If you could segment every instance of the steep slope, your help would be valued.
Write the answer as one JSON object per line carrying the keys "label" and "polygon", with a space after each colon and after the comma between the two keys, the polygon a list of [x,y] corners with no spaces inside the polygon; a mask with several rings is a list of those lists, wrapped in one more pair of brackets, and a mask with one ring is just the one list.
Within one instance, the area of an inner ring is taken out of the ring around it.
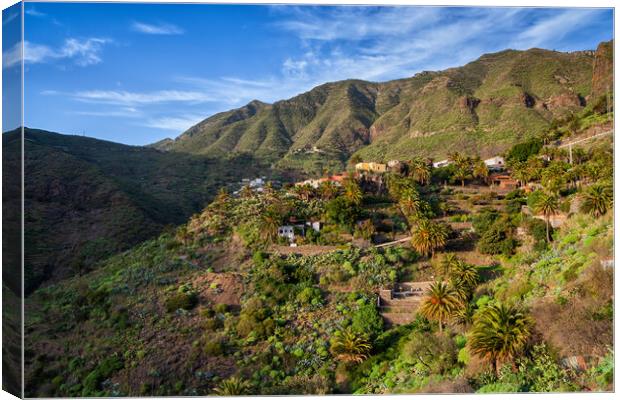
{"label": "steep slope", "polygon": [[[240,172],[252,173],[252,160],[239,158],[217,160],[201,156],[162,152],[155,149],[123,145],[84,137],[63,135],[39,130],[25,129],[25,182],[26,288],[28,292],[47,279],[60,279],[76,273],[81,273],[84,266],[116,253],[157,234],[168,224],[178,224],[202,207],[212,196],[216,188],[228,182],[238,180]],[[13,132],[3,136],[5,147],[20,146],[19,133]],[[243,168],[229,168],[234,164]]]}
{"label": "steep slope", "polygon": [[382,83],[351,80],[324,84],[291,99],[277,102],[271,105],[254,101],[243,107],[215,115],[194,126],[174,140],[168,139],[152,146],[164,150],[214,155],[232,153],[250,153],[284,168],[292,168],[315,172],[321,169],[342,167],[347,159],[355,152],[368,159],[406,158],[415,155],[441,157],[456,149],[491,155],[504,149],[515,141],[544,129],[552,119],[581,109],[591,97],[593,85],[598,88],[610,79],[612,72],[608,65],[610,42],[601,45],[596,53],[589,51],[565,53],[541,49],[523,51],[509,50],[485,55],[465,66],[438,72],[424,72],[409,78]]}

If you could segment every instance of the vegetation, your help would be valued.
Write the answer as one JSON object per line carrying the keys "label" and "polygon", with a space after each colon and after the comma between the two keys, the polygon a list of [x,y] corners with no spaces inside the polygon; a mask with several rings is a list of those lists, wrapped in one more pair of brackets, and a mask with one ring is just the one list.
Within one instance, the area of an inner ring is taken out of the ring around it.
{"label": "vegetation", "polygon": [[[567,114],[526,105],[568,89],[564,74],[576,96],[589,93],[592,56],[579,53],[564,54],[535,49],[525,52],[509,51],[485,56],[461,69],[420,74],[410,80],[377,84],[354,81],[324,85],[298,97],[271,105],[254,102],[236,112],[219,114],[192,129],[191,139],[156,145],[171,151],[144,149],[146,159],[206,162],[211,155],[253,152],[279,167],[301,157],[323,173],[347,162],[349,155],[366,144],[359,137],[371,124],[386,129],[351,161],[369,160],[366,155],[386,145],[385,157],[412,149],[413,132],[438,132],[415,141],[422,146],[423,157],[450,153],[453,164],[434,169],[430,160],[409,155],[388,172],[349,175],[341,184],[293,185],[294,175],[282,185],[232,187],[201,181],[208,205],[184,222],[120,247],[82,243],[71,274],[37,288],[26,298],[26,397],[154,396],[431,393],[558,391],[613,391],[613,251],[612,136],[601,137],[573,148],[573,158],[555,144],[606,126],[613,116],[609,106],[576,106]],[[153,172],[124,180],[105,157],[78,145],[64,151],[45,149],[42,153],[94,163],[85,175],[107,195],[83,206],[88,210],[115,197],[123,214],[112,213],[116,231],[147,229],[147,222],[176,190],[192,199],[179,176]],[[477,152],[458,140],[462,132],[476,147],[483,141],[495,142],[500,131],[509,165],[503,172],[520,181],[517,190],[489,186],[490,172]],[[58,138],[37,132],[32,137],[50,148],[61,145]],[[295,226],[294,246],[277,232],[281,225]],[[495,111],[476,99],[499,98],[508,105]],[[431,97],[405,108],[428,85]],[[355,113],[340,113],[338,121],[327,110],[347,108]],[[398,122],[409,113],[411,133]],[[477,104],[454,112],[450,104]],[[430,110],[443,118],[418,118]],[[191,181],[204,165],[186,175]],[[501,72],[507,82],[491,81]],[[286,136],[297,131],[296,144]],[[160,178],[167,189],[155,189]],[[38,201],[35,189],[28,201]],[[348,126],[358,133],[347,137]],[[118,155],[130,151],[119,146]]]}

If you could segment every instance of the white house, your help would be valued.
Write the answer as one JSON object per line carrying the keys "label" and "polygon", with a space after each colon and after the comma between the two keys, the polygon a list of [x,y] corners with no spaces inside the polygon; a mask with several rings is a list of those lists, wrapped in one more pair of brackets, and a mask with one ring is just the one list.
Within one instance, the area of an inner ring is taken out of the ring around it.
{"label": "white house", "polygon": [[491,169],[503,169],[505,166],[505,161],[503,157],[499,156],[496,156],[491,158],[484,160],[484,163]]}
{"label": "white house", "polygon": [[289,239],[289,241],[294,241],[295,237],[294,227],[290,225],[286,225],[284,226],[280,226],[278,229],[278,236],[281,237],[285,237]]}
{"label": "white house", "polygon": [[320,232],[321,227],[321,223],[320,221],[316,221],[312,222],[308,221],[307,220],[306,225],[310,227],[316,232]]}
{"label": "white house", "polygon": [[446,159],[447,160],[443,160],[436,162],[433,163],[433,168],[439,168],[447,166],[451,164],[452,163],[451,161]]}

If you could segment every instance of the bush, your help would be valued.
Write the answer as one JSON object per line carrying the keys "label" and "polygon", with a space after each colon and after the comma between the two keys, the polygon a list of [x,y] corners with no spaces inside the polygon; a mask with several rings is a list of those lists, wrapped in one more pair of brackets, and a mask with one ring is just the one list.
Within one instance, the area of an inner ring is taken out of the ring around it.
{"label": "bush", "polygon": [[114,355],[104,360],[84,378],[82,394],[83,397],[90,397],[98,394],[98,390],[100,390],[100,384],[115,372],[119,370],[123,367],[123,363],[118,356]]}
{"label": "bush", "polygon": [[358,308],[352,318],[351,328],[358,333],[367,335],[372,342],[383,332],[383,319],[377,310],[374,304],[364,304]]}
{"label": "bush", "polygon": [[219,356],[224,354],[224,347],[221,340],[219,339],[215,339],[211,340],[208,340],[205,344],[203,349],[206,356]]}
{"label": "bush", "polygon": [[513,254],[518,243],[512,236],[513,229],[508,220],[503,218],[498,220],[485,231],[478,242],[478,249],[481,253],[493,255],[500,254],[508,255]]}
{"label": "bush", "polygon": [[506,161],[511,163],[518,162],[523,162],[527,161],[530,157],[539,153],[541,149],[543,144],[541,140],[537,138],[533,138],[525,142],[516,144],[509,150],[506,156]]}
{"label": "bush", "polygon": [[166,301],[166,310],[169,312],[174,312],[180,309],[188,310],[193,308],[197,304],[198,298],[197,294],[194,292],[179,292],[170,296]]}
{"label": "bush", "polygon": [[228,306],[225,304],[221,303],[214,305],[214,311],[221,314],[226,313],[228,309]]}
{"label": "bush", "polygon": [[361,209],[356,205],[348,201],[343,197],[339,197],[332,200],[326,205],[326,215],[328,220],[333,223],[337,224],[350,231],[352,230],[356,222],[359,218],[361,214]]}
{"label": "bush", "polygon": [[313,287],[305,287],[297,294],[296,299],[302,306],[320,305],[322,301],[322,295],[320,289]]}

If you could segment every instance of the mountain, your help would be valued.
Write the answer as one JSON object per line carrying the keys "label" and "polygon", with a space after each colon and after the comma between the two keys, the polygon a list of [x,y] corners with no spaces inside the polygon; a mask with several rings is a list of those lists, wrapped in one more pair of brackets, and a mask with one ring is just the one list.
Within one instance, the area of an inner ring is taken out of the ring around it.
{"label": "mountain", "polygon": [[[258,170],[253,161],[246,157],[214,159],[203,156],[178,153],[167,153],[149,147],[129,146],[85,137],[66,135],[25,128],[25,161],[25,269],[26,293],[47,279],[57,280],[82,271],[84,266],[128,248],[161,232],[166,225],[178,225],[204,206],[212,197],[218,188],[241,178],[241,171],[248,175]],[[21,142],[18,130],[2,136],[6,151],[17,154]]]}
{"label": "mountain", "polygon": [[175,139],[167,139],[151,146],[162,150],[216,156],[232,153],[249,153],[278,167],[313,171],[341,168],[355,152],[365,159],[383,160],[416,156],[445,157],[450,151],[459,150],[491,155],[504,150],[516,140],[530,136],[546,128],[552,120],[582,109],[589,101],[602,94],[602,87],[613,79],[610,64],[611,41],[600,45],[597,51],[582,51],[567,53],[534,48],[526,51],[507,50],[485,55],[464,66],[437,72],[423,72],[409,78],[380,83],[352,80],[324,84],[290,99],[268,104],[255,100],[240,108],[214,115],[195,125]]}

